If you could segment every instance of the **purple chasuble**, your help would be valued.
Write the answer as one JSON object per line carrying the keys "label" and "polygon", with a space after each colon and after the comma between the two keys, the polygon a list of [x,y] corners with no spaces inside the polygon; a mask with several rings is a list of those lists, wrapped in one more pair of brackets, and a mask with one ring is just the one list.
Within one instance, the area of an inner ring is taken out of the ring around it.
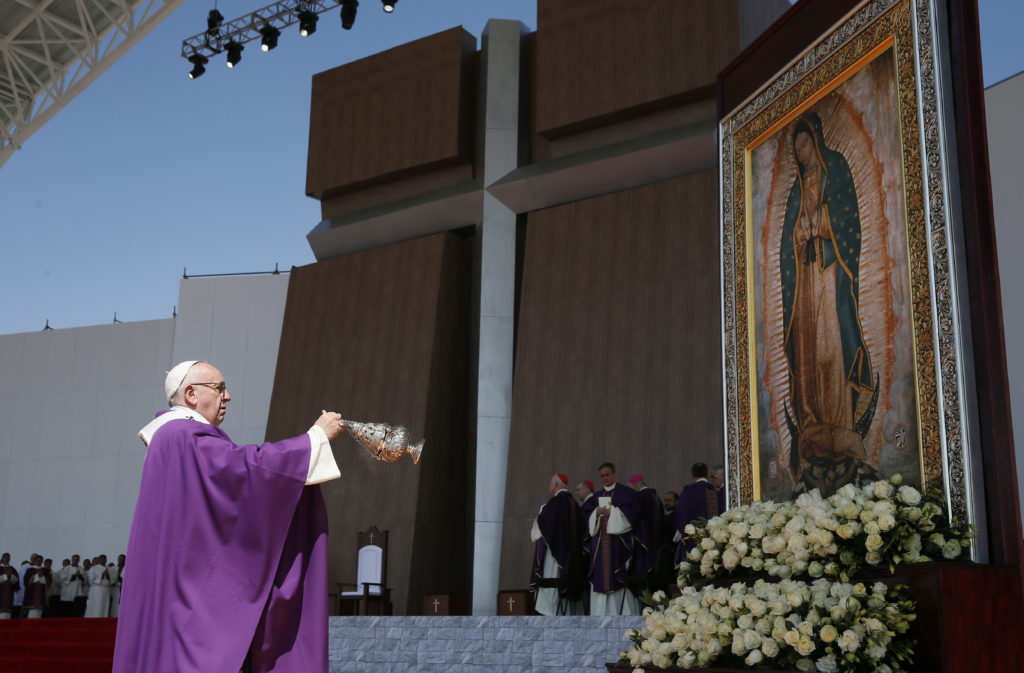
{"label": "purple chasuble", "polygon": [[279,442],[237,447],[219,427],[191,420],[171,420],[154,433],[147,453],[127,551],[132,566],[123,578],[113,673],[236,673],[252,647],[251,671],[327,673],[327,518],[319,486],[305,486],[311,451],[307,434]]}
{"label": "purple chasuble", "polygon": [[686,540],[685,526],[698,519],[709,519],[718,515],[718,495],[714,487],[706,481],[699,480],[684,487],[681,492],[678,505],[675,511],[677,529],[684,538],[677,548],[675,559],[676,563],[686,560],[686,553],[696,544],[691,540]]}
{"label": "purple chasuble", "polygon": [[658,548],[662,541],[664,524],[664,510],[662,502],[655,489],[645,488],[636,493],[639,513],[637,524],[634,530],[634,539],[633,574],[638,575],[646,574],[653,566]]}
{"label": "purple chasuble", "polygon": [[[33,609],[44,609],[47,604],[47,590],[50,583],[50,574],[49,570],[42,568],[31,567],[26,570],[23,580],[24,584],[24,597],[22,606],[24,610]],[[38,582],[34,580],[37,575],[41,575],[46,578],[47,582]]]}
{"label": "purple chasuble", "polygon": [[591,514],[597,507],[597,498],[596,494],[591,494],[580,505],[580,511],[583,528],[583,550],[585,554],[591,554],[593,549],[594,539],[590,534],[589,527],[589,519]]}
{"label": "purple chasuble", "polygon": [[583,523],[579,509],[574,498],[565,489],[550,498],[538,515],[537,521],[542,537],[536,542],[532,569],[530,579],[530,588],[535,589],[537,584],[543,577],[545,555],[549,548],[559,568],[558,577],[563,577],[570,552],[575,548],[579,548],[583,537]]}
{"label": "purple chasuble", "polygon": [[[0,582],[0,612],[12,612],[14,595],[17,591],[19,587],[17,570],[10,565],[0,567],[0,576],[4,581]],[[6,578],[13,577],[13,582]]]}
{"label": "purple chasuble", "polygon": [[[617,535],[607,533],[608,518],[600,518],[598,533],[593,536],[590,564],[590,580],[596,593],[610,593],[624,587],[633,553],[633,532]],[[601,488],[593,495],[599,507],[599,497],[612,496],[612,506],[619,508],[635,530],[638,518],[639,508],[634,490],[616,482],[611,492]]]}

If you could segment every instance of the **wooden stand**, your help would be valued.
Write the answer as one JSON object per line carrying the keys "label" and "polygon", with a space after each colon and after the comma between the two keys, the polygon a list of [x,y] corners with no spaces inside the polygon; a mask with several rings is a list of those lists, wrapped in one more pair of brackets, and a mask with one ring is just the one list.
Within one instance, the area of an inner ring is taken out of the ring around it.
{"label": "wooden stand", "polygon": [[466,595],[460,595],[440,594],[438,595],[428,595],[424,596],[423,607],[423,614],[426,616],[467,616],[471,614],[469,600]]}
{"label": "wooden stand", "polygon": [[512,615],[520,616],[537,614],[534,609],[533,594],[530,590],[512,590],[510,591],[500,591],[497,596],[497,615],[507,616]]}
{"label": "wooden stand", "polygon": [[923,672],[956,673],[971,671],[990,673],[1017,673],[1024,670],[1024,607],[1021,602],[1021,577],[1016,567],[959,563],[951,564],[936,563],[907,566],[885,580],[887,584],[907,584],[907,594],[917,603],[917,619],[909,631],[918,643],[915,649],[915,669]]}

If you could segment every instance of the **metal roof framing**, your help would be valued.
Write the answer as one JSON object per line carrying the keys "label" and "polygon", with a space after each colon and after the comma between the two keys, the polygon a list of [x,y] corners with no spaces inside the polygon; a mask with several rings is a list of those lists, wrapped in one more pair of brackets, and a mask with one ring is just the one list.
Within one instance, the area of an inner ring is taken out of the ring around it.
{"label": "metal roof framing", "polygon": [[177,8],[185,0],[4,0],[0,5],[0,168],[21,144]]}
{"label": "metal roof framing", "polygon": [[192,54],[199,54],[209,57],[221,53],[229,42],[244,44],[261,38],[260,29],[267,25],[280,29],[300,22],[299,12],[305,10],[318,15],[340,6],[342,0],[281,0],[236,19],[223,23],[212,36],[208,31],[200,33],[183,40],[181,54],[185,59]]}

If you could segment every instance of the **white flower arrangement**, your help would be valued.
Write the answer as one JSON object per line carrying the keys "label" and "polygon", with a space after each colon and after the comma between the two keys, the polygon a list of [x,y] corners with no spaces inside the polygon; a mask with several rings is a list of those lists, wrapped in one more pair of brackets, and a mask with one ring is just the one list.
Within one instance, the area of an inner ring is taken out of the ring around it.
{"label": "white flower arrangement", "polygon": [[903,587],[889,588],[879,582],[870,587],[821,579],[809,583],[793,580],[774,582],[758,580],[749,586],[739,581],[728,587],[686,587],[680,597],[669,599],[663,591],[652,595],[652,606],[644,609],[644,627],[625,632],[632,644],[620,657],[638,671],[649,668],[728,666],[732,667],[765,665],[773,668],[828,673],[858,673],[872,671],[902,672],[912,653],[913,641],[904,635],[914,617],[914,605],[901,592]]}
{"label": "white flower arrangement", "polygon": [[890,565],[929,561],[935,558],[956,559],[966,554],[972,535],[970,526],[946,520],[941,492],[934,489],[923,496],[915,487],[903,484],[898,474],[888,480],[873,482],[859,488],[848,484],[828,498],[822,498],[817,490],[802,494],[796,500],[779,503],[766,501],[734,508],[710,520],[693,523],[686,527],[687,537],[694,545],[679,567],[679,587],[701,586],[716,579],[732,576],[747,576],[763,572],[781,579],[800,576],[837,578],[847,582],[862,565]]}

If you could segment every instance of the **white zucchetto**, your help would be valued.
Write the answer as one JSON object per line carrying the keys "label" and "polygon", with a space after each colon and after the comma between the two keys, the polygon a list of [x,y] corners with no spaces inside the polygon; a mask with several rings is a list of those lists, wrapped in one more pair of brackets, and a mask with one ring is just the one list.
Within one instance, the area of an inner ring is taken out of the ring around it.
{"label": "white zucchetto", "polygon": [[165,397],[170,404],[172,397],[181,384],[190,368],[195,364],[202,361],[194,360],[192,361],[184,361],[176,365],[170,371],[166,372],[165,387]]}

